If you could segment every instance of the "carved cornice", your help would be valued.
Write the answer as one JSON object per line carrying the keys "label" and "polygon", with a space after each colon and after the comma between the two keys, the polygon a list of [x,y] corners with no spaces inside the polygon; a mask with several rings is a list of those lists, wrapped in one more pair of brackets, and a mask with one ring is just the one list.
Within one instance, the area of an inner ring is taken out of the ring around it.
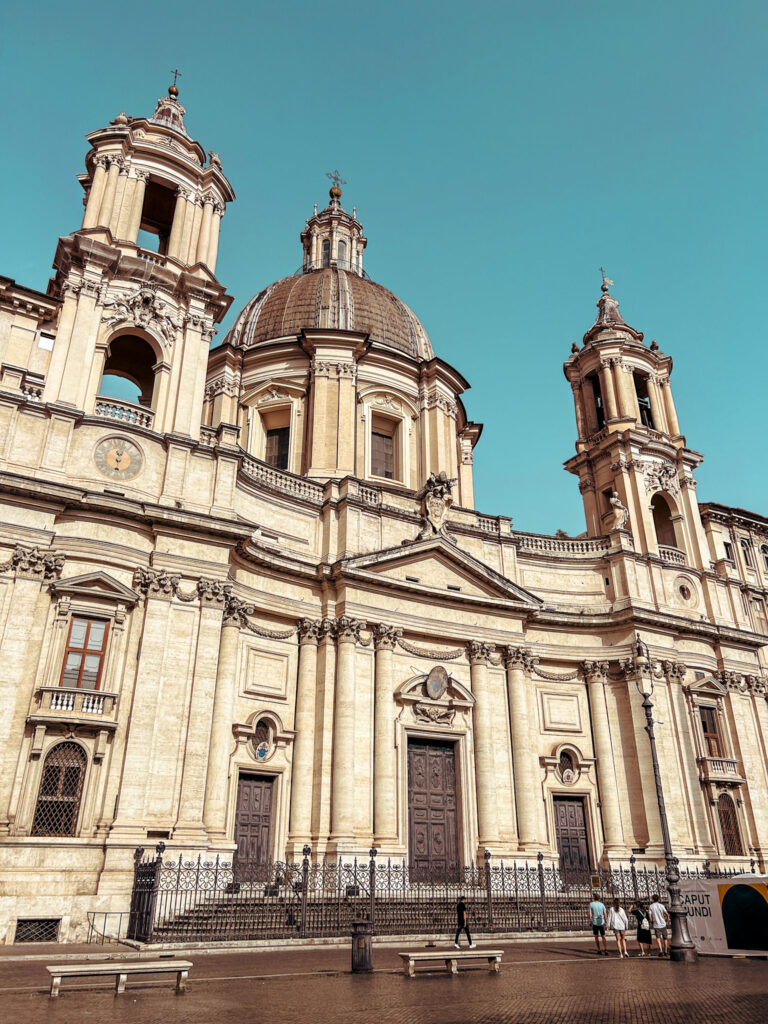
{"label": "carved cornice", "polygon": [[315,377],[328,377],[345,378],[356,380],[357,374],[357,364],[352,362],[332,361],[313,359],[312,366],[312,371]]}
{"label": "carved cornice", "polygon": [[398,642],[402,637],[403,631],[395,627],[380,623],[372,627],[374,645],[376,650],[383,650],[394,651]]}
{"label": "carved cornice", "polygon": [[31,549],[27,549],[18,544],[14,549],[9,560],[0,566],[0,573],[13,569],[18,578],[27,579],[35,579],[45,583],[60,574],[67,556],[61,552],[42,551],[37,546]]}

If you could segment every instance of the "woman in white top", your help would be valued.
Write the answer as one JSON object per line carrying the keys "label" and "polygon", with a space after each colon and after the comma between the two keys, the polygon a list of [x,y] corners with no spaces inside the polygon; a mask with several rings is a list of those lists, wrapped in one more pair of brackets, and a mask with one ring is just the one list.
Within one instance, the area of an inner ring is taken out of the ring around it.
{"label": "woman in white top", "polygon": [[608,909],[606,919],[606,924],[614,933],[616,939],[620,957],[629,957],[627,949],[625,934],[628,927],[628,916],[617,897]]}

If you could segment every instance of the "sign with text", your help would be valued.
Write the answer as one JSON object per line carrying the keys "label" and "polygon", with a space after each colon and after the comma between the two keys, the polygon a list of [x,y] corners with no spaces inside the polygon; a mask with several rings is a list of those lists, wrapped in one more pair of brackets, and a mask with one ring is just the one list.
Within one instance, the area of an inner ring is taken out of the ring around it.
{"label": "sign with text", "polygon": [[751,874],[746,874],[728,879],[682,879],[680,884],[684,905],[687,911],[689,932],[699,952],[704,954],[735,955],[765,954],[768,950],[768,876]]}

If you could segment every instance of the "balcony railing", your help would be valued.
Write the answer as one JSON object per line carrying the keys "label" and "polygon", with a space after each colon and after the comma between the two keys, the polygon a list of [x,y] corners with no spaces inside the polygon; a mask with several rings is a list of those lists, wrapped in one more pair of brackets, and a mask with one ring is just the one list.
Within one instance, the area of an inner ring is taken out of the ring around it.
{"label": "balcony railing", "polygon": [[736,759],[720,757],[700,757],[698,761],[701,781],[716,780],[744,781],[739,761]]}
{"label": "balcony railing", "polygon": [[118,694],[107,692],[57,686],[43,686],[38,688],[35,695],[37,706],[31,719],[66,719],[70,721],[74,718],[84,721],[103,722],[107,728],[107,720],[113,719]]}
{"label": "balcony railing", "polygon": [[94,412],[98,416],[117,421],[127,425],[133,425],[151,429],[154,417],[154,412],[146,407],[108,397],[98,396],[96,400]]}
{"label": "balcony railing", "polygon": [[660,556],[663,560],[672,564],[685,566],[685,553],[676,547],[659,545],[659,552]]}

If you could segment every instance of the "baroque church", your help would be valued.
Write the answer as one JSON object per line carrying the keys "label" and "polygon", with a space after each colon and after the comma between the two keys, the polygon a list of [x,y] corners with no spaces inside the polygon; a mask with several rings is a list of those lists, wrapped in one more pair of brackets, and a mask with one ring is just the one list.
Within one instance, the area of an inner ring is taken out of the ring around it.
{"label": "baroque church", "polygon": [[12,942],[22,921],[55,918],[60,939],[82,939],[90,911],[128,910],[136,849],[162,842],[172,854],[224,856],[245,865],[310,857],[338,862],[378,852],[437,875],[493,857],[586,870],[635,857],[638,865],[663,863],[662,834],[635,654],[638,634],[650,653],[661,774],[674,850],[683,863],[765,867],[768,838],[768,705],[766,701],[768,518],[696,499],[696,473],[703,456],[688,447],[673,401],[671,357],[625,322],[605,277],[594,322],[563,364],[575,405],[575,453],[566,463],[583,497],[587,531],[577,539],[519,532],[508,517],[475,509],[472,455],[483,431],[464,408],[465,377],[439,357],[415,313],[364,270],[367,237],[334,183],[327,207],[313,212],[301,231],[301,270],[262,289],[246,303],[221,345],[210,346],[232,300],[216,276],[220,221],[235,195],[217,155],[189,137],[175,85],[149,118],[121,115],[86,138],[83,223],[57,243],[53,275],[45,294],[0,276],[0,730],[0,941]]}

